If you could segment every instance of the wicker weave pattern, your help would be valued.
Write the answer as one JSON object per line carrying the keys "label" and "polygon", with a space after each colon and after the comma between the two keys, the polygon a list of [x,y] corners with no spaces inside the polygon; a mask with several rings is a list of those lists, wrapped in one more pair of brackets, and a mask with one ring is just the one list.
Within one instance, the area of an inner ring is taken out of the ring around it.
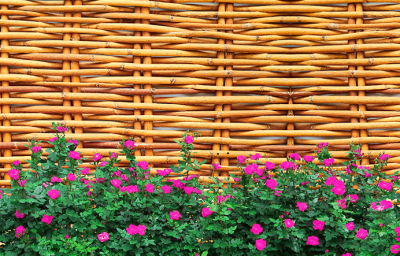
{"label": "wicker weave pattern", "polygon": [[[167,0],[158,2],[134,0],[57,1],[0,0],[1,104],[1,172],[4,176],[0,185],[9,185],[7,172],[11,166],[12,161],[28,159],[30,154],[23,145],[29,137],[45,141],[54,136],[49,128],[54,120],[73,128],[71,137],[81,140],[79,151],[90,160],[96,151],[107,157],[109,151],[118,151],[118,142],[123,138],[134,138],[138,145],[136,153],[140,160],[150,161],[155,168],[164,168],[178,160],[179,146],[174,141],[186,130],[200,133],[201,137],[195,140],[196,157],[209,160],[204,168],[196,173],[206,180],[212,173],[211,163],[218,162],[222,167],[216,174],[224,177],[235,171],[236,156],[260,153],[276,163],[280,163],[293,151],[310,154],[316,149],[315,144],[328,141],[334,150],[334,157],[343,162],[350,142],[363,143],[364,165],[384,150],[392,156],[399,156],[399,131],[392,130],[400,127],[398,114],[400,98],[391,96],[400,93],[398,70],[400,66],[400,13],[398,4],[383,4],[376,1],[326,0],[305,0],[295,1],[273,0],[207,0],[194,2],[187,0]],[[399,166],[397,158],[392,158],[387,171],[393,172]],[[41,147],[46,148],[50,145],[42,142]]]}

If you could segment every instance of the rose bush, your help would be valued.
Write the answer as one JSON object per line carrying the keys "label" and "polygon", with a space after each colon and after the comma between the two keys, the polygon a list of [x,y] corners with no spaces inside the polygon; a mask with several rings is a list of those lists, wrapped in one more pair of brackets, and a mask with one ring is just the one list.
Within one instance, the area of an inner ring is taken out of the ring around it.
{"label": "rose bush", "polygon": [[[400,220],[396,189],[399,184],[396,171],[389,176],[382,170],[390,156],[382,153],[371,166],[360,166],[359,161],[362,157],[360,147],[352,145],[348,155],[350,160],[343,163],[345,168],[335,167],[339,161],[331,157],[327,143],[321,143],[315,157],[293,153],[282,163],[268,161],[259,154],[237,157],[237,163],[242,175],[238,176],[231,174],[231,178],[211,177],[214,183],[203,183],[193,172],[198,171],[205,162],[200,163],[191,156],[195,136],[185,133],[182,141],[178,142],[182,147],[181,161],[169,168],[152,172],[147,162],[137,161],[133,153],[136,146],[132,140],[122,141],[120,146],[130,166],[121,166],[118,154],[110,151],[109,158],[96,153],[92,159],[94,172],[90,173],[89,166],[78,149],[79,141],[66,137],[67,128],[55,125],[56,136],[48,141],[55,147],[46,149],[49,155],[45,156],[35,140],[30,140],[29,148],[32,152],[29,171],[23,171],[20,161],[15,161],[10,172],[12,188],[0,190],[0,229],[1,255],[205,255],[346,255],[385,255],[398,254],[400,250]],[[217,163],[211,169],[222,168]]]}

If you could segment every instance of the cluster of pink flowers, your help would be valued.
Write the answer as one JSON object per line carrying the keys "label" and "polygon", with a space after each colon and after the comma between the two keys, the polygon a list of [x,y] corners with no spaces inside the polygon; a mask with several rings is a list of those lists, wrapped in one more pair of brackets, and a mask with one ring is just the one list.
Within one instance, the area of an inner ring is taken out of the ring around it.
{"label": "cluster of pink flowers", "polygon": [[333,185],[333,188],[331,190],[334,194],[340,196],[338,195],[343,195],[345,192],[345,185],[343,181],[339,180],[334,176],[331,176],[326,180],[325,185],[329,186]]}
{"label": "cluster of pink flowers", "polygon": [[172,170],[168,168],[168,169],[161,170],[157,170],[157,174],[161,176],[165,176],[170,174],[171,172],[172,174]]}
{"label": "cluster of pink flowers", "polygon": [[81,159],[80,158],[80,153],[75,151],[70,151],[69,154],[69,158],[77,160]]}
{"label": "cluster of pink flowers", "polygon": [[20,213],[18,209],[15,213],[16,218],[24,218],[25,217],[25,213]]}
{"label": "cluster of pink flowers", "polygon": [[31,150],[33,153],[37,153],[41,150],[41,146],[34,146],[36,147],[32,147]]}
{"label": "cluster of pink flowers", "polygon": [[380,201],[378,206],[376,201],[371,203],[371,208],[374,210],[378,211],[382,211],[393,207],[393,205],[391,201],[387,200],[382,200],[381,203]]}
{"label": "cluster of pink flowers", "polygon": [[124,147],[128,148],[129,149],[133,149],[135,146],[135,142],[130,140],[128,140],[124,142]]}
{"label": "cluster of pink flowers", "polygon": [[147,170],[148,168],[148,163],[145,161],[141,161],[137,163],[137,167],[142,168],[140,169]]}
{"label": "cluster of pink flowers", "polygon": [[383,190],[391,191],[392,187],[393,184],[391,182],[387,182],[382,180],[378,185],[379,188]]}
{"label": "cluster of pink flowers", "polygon": [[10,169],[12,170],[9,170],[8,175],[15,180],[19,179],[19,170],[14,169]]}
{"label": "cluster of pink flowers", "polygon": [[249,165],[244,168],[244,172],[248,175],[254,175],[252,174],[258,170],[258,165],[256,163],[252,163],[254,164]]}
{"label": "cluster of pink flowers", "polygon": [[142,236],[144,236],[145,235],[146,227],[145,225],[141,225],[135,226],[137,225],[130,224],[128,228],[126,228],[127,233],[133,236],[133,235],[138,234]]}
{"label": "cluster of pink flowers", "polygon": [[244,156],[238,156],[237,159],[240,164],[244,164],[247,158]]}
{"label": "cluster of pink flowers", "polygon": [[173,220],[179,220],[181,216],[181,215],[178,211],[174,211],[169,213],[170,215],[170,219]]}
{"label": "cluster of pink flowers", "polygon": [[203,218],[205,218],[215,212],[213,211],[211,211],[210,208],[206,207],[207,208],[202,208],[202,212],[201,214]]}
{"label": "cluster of pink flowers", "polygon": [[67,131],[69,129],[67,127],[59,126],[55,128],[57,129],[56,130],[61,133],[63,133]]}
{"label": "cluster of pink flowers", "polygon": [[76,140],[68,140],[68,143],[73,143],[76,148],[78,144],[78,141]]}
{"label": "cluster of pink flowers", "polygon": [[296,166],[293,162],[287,161],[283,161],[285,162],[281,163],[280,168],[286,171],[286,170],[291,169],[297,169],[297,164]]}
{"label": "cluster of pink flowers", "polygon": [[257,160],[263,157],[258,153],[254,154],[256,155],[250,155],[250,159],[253,160]]}

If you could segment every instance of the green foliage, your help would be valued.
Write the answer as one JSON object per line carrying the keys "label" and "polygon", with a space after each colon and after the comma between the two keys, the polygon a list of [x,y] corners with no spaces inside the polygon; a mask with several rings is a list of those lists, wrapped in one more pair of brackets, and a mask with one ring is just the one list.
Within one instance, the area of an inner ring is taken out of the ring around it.
{"label": "green foliage", "polygon": [[[387,163],[387,157],[381,155],[369,169],[358,165],[362,156],[358,146],[351,145],[346,169],[337,169],[326,160],[331,158],[327,145],[321,145],[314,162],[293,154],[281,166],[276,166],[257,155],[236,166],[242,174],[224,178],[211,177],[214,183],[200,183],[197,175],[191,175],[193,171],[198,171],[205,161],[200,163],[192,157],[194,144],[183,141],[177,141],[182,147],[181,160],[169,169],[152,172],[145,161],[137,161],[134,155],[133,141],[121,141],[122,151],[129,163],[129,167],[118,167],[118,155],[112,152],[106,161],[97,159],[92,163],[95,172],[90,174],[82,166],[84,158],[76,156],[78,141],[70,140],[65,133],[66,129],[55,124],[56,138],[50,143],[55,147],[45,150],[50,154],[44,157],[35,140],[30,140],[27,146],[32,152],[29,171],[22,171],[22,164],[14,162],[13,169],[18,171],[18,177],[12,180],[12,189],[2,189],[11,196],[0,194],[0,242],[4,243],[0,255],[197,255],[205,256],[216,255],[341,255],[348,253],[352,255],[391,255],[391,247],[396,244],[396,227],[400,226],[399,207],[388,202],[384,208],[379,205],[384,200],[396,200],[399,196],[393,187],[399,184],[398,178],[393,181],[382,169]],[[361,228],[369,231],[367,237],[361,240],[357,234]],[[53,200],[48,194],[50,190],[58,190],[60,195]],[[322,221],[325,225],[319,230],[315,229],[315,221]],[[318,237],[318,245],[309,245],[308,239]],[[307,209],[300,211],[297,202],[307,203]],[[344,225],[354,222],[354,230],[348,230]],[[174,211],[180,212],[178,219],[170,217]],[[171,186],[171,193],[165,193],[163,186]],[[287,228],[287,220],[295,222],[293,227]],[[390,188],[381,185],[385,179]],[[26,230],[17,235],[20,226]],[[340,190],[336,190],[342,183],[346,185]],[[50,222],[44,215],[54,217]],[[256,231],[258,223],[263,230]],[[103,240],[100,234],[109,235]],[[184,133],[184,139],[191,135]],[[145,225],[145,230],[139,231]]]}

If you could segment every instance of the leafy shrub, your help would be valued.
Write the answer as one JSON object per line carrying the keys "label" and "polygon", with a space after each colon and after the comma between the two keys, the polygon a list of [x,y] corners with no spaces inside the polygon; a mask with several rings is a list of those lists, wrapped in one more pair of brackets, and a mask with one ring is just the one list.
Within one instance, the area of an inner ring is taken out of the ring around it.
{"label": "leafy shrub", "polygon": [[[249,160],[244,156],[238,156],[238,169],[244,174],[224,179],[212,177],[213,183],[200,183],[198,177],[189,173],[199,169],[202,164],[191,157],[193,137],[186,133],[180,143],[182,151],[178,166],[171,165],[170,169],[157,170],[157,174],[151,174],[147,162],[138,162],[133,154],[134,141],[121,141],[122,151],[129,162],[129,167],[119,167],[119,155],[112,152],[107,160],[97,153],[93,157],[95,172],[90,174],[88,167],[78,168],[83,159],[76,148],[80,141],[67,140],[64,127],[53,125],[57,136],[49,141],[54,147],[46,150],[49,154],[46,158],[35,140],[30,140],[29,148],[32,152],[29,171],[22,171],[22,164],[15,160],[13,169],[9,172],[12,179],[12,189],[3,189],[0,201],[0,229],[1,255],[210,255],[387,255],[399,252],[400,228],[398,197],[394,187],[399,184],[398,176],[389,176],[381,170],[387,163],[389,156],[385,154],[379,156],[372,168],[357,165],[362,156],[359,146],[352,145],[348,154],[350,161],[343,163],[347,168],[333,168],[337,161],[329,155],[327,143],[320,143],[316,158],[295,153],[278,166],[274,163],[265,161],[260,154],[252,155]],[[214,164],[212,169],[219,169],[220,165]]]}

